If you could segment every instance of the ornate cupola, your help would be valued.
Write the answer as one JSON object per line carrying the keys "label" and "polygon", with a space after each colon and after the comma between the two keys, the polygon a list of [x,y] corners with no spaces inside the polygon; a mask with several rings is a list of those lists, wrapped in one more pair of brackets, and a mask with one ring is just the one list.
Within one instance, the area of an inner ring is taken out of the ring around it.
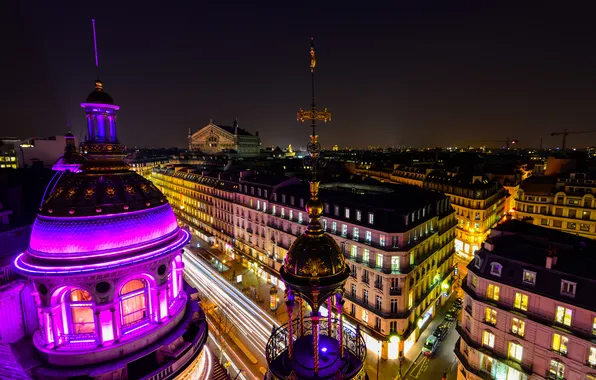
{"label": "ornate cupola", "polygon": [[[323,204],[319,197],[319,184],[317,176],[321,148],[316,133],[316,120],[329,121],[331,115],[327,110],[321,111],[316,110],[314,90],[314,71],[316,63],[314,45],[312,40],[310,52],[310,67],[312,82],[312,104],[309,111],[299,110],[298,121],[311,120],[312,132],[308,146],[309,160],[308,166],[312,167],[312,180],[310,184],[311,197],[305,206],[310,219],[306,232],[297,238],[290,248],[280,271],[280,276],[286,287],[286,305],[289,319],[288,323],[274,330],[268,342],[266,354],[269,367],[268,377],[276,379],[367,379],[364,364],[366,357],[366,348],[364,340],[358,329],[354,330],[343,325],[343,297],[344,285],[350,274],[350,270],[338,245],[332,237],[324,232],[320,219],[323,212]],[[305,302],[311,310],[310,316],[304,316]],[[325,316],[320,312],[325,305],[327,312]]]}
{"label": "ornate cupola", "polygon": [[104,91],[104,86],[102,81],[98,79],[95,82],[95,88],[87,97],[85,102],[81,103],[81,107],[85,109],[87,124],[87,140],[83,145],[83,153],[93,159],[114,159],[119,160],[124,157],[125,147],[118,142],[116,123],[117,121],[117,113],[120,107],[114,103],[113,98]]}

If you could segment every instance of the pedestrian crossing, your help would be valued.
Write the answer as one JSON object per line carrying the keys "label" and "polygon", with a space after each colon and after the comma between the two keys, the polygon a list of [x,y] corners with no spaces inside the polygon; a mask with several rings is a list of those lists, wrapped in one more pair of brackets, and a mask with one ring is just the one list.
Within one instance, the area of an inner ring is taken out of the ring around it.
{"label": "pedestrian crossing", "polygon": [[230,376],[227,373],[227,372],[217,359],[214,358],[213,363],[214,361],[213,371],[213,375],[211,379],[216,380],[231,380]]}

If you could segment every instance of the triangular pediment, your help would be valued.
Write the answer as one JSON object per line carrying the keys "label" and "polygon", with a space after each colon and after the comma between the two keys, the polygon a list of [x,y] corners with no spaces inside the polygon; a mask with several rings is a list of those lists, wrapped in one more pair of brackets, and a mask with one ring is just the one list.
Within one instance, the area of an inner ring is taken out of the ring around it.
{"label": "triangular pediment", "polygon": [[216,135],[228,139],[233,139],[234,135],[223,129],[213,123],[210,123],[205,126],[196,132],[191,135],[191,139],[200,139],[208,137],[210,135]]}

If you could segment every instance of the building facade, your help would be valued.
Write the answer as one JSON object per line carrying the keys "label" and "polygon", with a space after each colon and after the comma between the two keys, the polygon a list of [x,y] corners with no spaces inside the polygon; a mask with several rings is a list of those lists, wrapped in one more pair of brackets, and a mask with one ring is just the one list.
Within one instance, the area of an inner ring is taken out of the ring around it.
{"label": "building facade", "polygon": [[455,348],[459,368],[458,379],[555,379],[583,380],[596,378],[596,304],[592,293],[596,283],[593,270],[596,260],[594,243],[586,239],[579,241],[575,236],[513,220],[499,225],[491,234],[468,267],[469,272],[464,285],[464,305],[461,320],[457,327],[460,337]]}
{"label": "building facade", "polygon": [[[362,326],[368,347],[376,352],[380,348],[383,358],[395,359],[410,348],[451,290],[456,219],[448,197],[442,194],[409,186],[372,186],[352,184],[334,183],[321,186],[320,195],[325,204],[321,222],[326,232],[338,243],[350,266],[352,274],[346,284],[344,312],[354,325],[358,323]],[[178,214],[209,235],[215,235],[216,230],[223,230],[225,236],[229,233],[231,219],[232,234],[221,239],[232,244],[233,249],[226,249],[232,257],[256,263],[267,271],[271,283],[281,288],[279,273],[290,247],[304,232],[309,220],[304,208],[309,197],[308,186],[295,178],[277,178],[255,174],[243,173],[234,180],[224,181],[215,177],[182,174],[173,170],[156,169],[153,173],[153,181],[166,195]],[[201,207],[205,207],[205,218],[199,218],[193,213],[201,213]],[[184,211],[175,203],[180,196],[183,202]],[[220,238],[215,238],[216,245]]]}
{"label": "building facade", "polygon": [[526,220],[534,224],[594,239],[596,238],[596,179],[588,174],[580,173],[572,173],[561,176],[537,176],[531,177],[524,181],[517,193],[515,217],[521,220]]}
{"label": "building facade", "polygon": [[205,126],[193,134],[189,129],[189,150],[197,150],[207,154],[227,153],[236,154],[240,156],[255,156],[259,154],[261,143],[257,132],[253,135],[244,129],[240,128],[236,120],[231,126],[216,125],[211,121]]}
{"label": "building facade", "polygon": [[385,182],[413,185],[432,190],[442,192],[449,196],[452,205],[455,209],[458,222],[455,244],[455,249],[464,265],[471,260],[474,252],[484,240],[493,226],[499,222],[507,211],[505,207],[507,202],[508,193],[498,181],[493,181],[481,175],[471,175],[450,173],[442,170],[424,170],[414,167],[396,165],[393,172],[384,172],[355,168],[356,173],[367,175]]}

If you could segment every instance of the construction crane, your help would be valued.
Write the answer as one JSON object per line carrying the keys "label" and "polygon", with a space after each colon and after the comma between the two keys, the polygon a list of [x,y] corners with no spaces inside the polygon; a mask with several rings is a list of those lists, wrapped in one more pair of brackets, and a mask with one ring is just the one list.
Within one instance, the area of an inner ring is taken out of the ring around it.
{"label": "construction crane", "polygon": [[500,140],[486,141],[482,141],[485,142],[491,142],[505,143],[506,150],[507,149],[509,149],[510,145],[519,143],[519,141],[514,139],[515,140],[511,140],[508,136],[505,141]]}
{"label": "construction crane", "polygon": [[596,130],[579,131],[575,131],[569,132],[565,128],[563,132],[555,132],[551,133],[551,136],[554,136],[563,135],[563,137],[561,149],[564,150],[566,149],[566,139],[569,134],[577,134],[588,133],[592,133],[596,132]]}

